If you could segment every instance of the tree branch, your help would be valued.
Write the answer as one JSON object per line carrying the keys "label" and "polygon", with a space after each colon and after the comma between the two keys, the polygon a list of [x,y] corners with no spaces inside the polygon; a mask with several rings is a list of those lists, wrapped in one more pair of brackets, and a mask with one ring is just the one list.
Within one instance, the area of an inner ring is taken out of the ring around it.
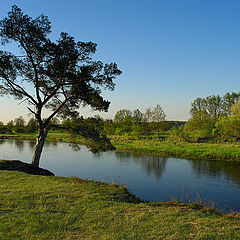
{"label": "tree branch", "polygon": [[28,107],[27,108],[28,110],[35,115],[36,114],[33,110]]}
{"label": "tree branch", "polygon": [[56,87],[50,94],[50,95],[47,96],[42,103],[44,105],[55,95],[61,86],[60,84],[57,86]]}
{"label": "tree branch", "polygon": [[46,126],[47,126],[49,122],[58,112],[65,104],[68,100],[69,99],[66,99],[60,104],[59,105],[55,110],[45,121]]}
{"label": "tree branch", "polygon": [[100,134],[99,131],[92,127],[87,126],[89,125],[82,126],[78,126],[74,128],[72,127],[64,127],[53,124],[50,126],[55,128],[67,130],[70,134],[70,136],[73,135],[72,138],[72,143],[77,144],[76,140],[77,139],[73,136],[77,134],[85,138],[86,139],[82,144],[86,145],[92,152],[107,151],[116,149],[111,143],[107,136],[103,134]]}
{"label": "tree branch", "polygon": [[22,40],[19,41],[21,45],[26,52],[26,53],[30,60],[32,64],[34,71],[35,77],[35,81],[36,95],[39,103],[41,104],[42,102],[39,91],[39,85],[38,76],[38,72],[32,56],[30,51],[28,51],[28,50],[24,44]]}
{"label": "tree branch", "polygon": [[37,103],[33,97],[24,90],[24,88],[23,88],[17,84],[12,81],[13,80],[8,79],[8,78],[3,72],[2,74],[3,76],[12,89],[18,93],[23,95],[29,98],[29,100],[30,98],[32,102],[37,105]]}

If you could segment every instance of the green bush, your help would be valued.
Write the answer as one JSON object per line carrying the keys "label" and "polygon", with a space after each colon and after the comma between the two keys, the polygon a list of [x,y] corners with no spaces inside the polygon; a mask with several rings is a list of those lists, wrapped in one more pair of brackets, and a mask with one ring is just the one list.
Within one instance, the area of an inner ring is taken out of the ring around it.
{"label": "green bush", "polygon": [[233,115],[235,116],[224,117],[220,118],[216,123],[216,127],[213,132],[216,137],[220,140],[225,141],[235,141],[240,140],[240,116],[237,116]]}
{"label": "green bush", "polygon": [[23,128],[19,127],[16,127],[14,130],[15,133],[24,133],[25,132]]}
{"label": "green bush", "polygon": [[187,134],[184,130],[184,127],[182,126],[178,127],[174,127],[171,129],[170,129],[169,133],[169,137],[166,139],[170,141],[181,142],[189,141],[189,139],[188,132]]}

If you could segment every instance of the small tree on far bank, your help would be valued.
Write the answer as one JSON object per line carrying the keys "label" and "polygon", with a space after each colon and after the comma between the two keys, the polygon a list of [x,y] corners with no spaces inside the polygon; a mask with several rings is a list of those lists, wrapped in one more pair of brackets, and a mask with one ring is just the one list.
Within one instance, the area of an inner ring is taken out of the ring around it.
{"label": "small tree on far bank", "polygon": [[14,126],[20,128],[24,128],[25,126],[25,121],[23,117],[22,116],[18,116],[20,117],[14,119]]}
{"label": "small tree on far bank", "polygon": [[133,109],[132,118],[132,119],[135,124],[139,124],[142,123],[144,116],[144,115],[139,109],[135,109],[134,111]]}
{"label": "small tree on far bank", "polygon": [[7,127],[8,132],[12,132],[14,127],[14,123],[12,119],[11,121],[9,121],[6,125],[6,129]]}
{"label": "small tree on far bank", "polygon": [[[49,131],[53,126],[50,121],[56,116],[78,118],[78,110],[81,105],[87,105],[91,106],[93,110],[106,111],[108,110],[110,102],[104,99],[101,94],[101,88],[113,91],[115,86],[113,79],[121,74],[116,63],[104,64],[100,61],[93,61],[91,55],[95,53],[96,49],[96,43],[88,42],[75,41],[75,38],[66,33],[61,33],[59,38],[55,43],[47,37],[51,32],[51,25],[47,16],[42,15],[34,19],[29,16],[24,14],[18,6],[13,6],[7,17],[0,21],[0,38],[3,44],[11,42],[16,42],[22,53],[20,57],[10,52],[0,51],[0,91],[1,95],[11,95],[28,103],[28,110],[33,114],[38,126],[38,134],[31,164],[38,167],[45,140]],[[101,143],[108,141],[105,137],[83,127],[79,127],[73,131],[85,137]],[[51,113],[44,119],[42,115],[46,107]],[[25,88],[25,84],[31,84],[33,89]]]}
{"label": "small tree on far bank", "polygon": [[115,115],[114,118],[114,122],[120,123],[121,122],[127,119],[127,118],[131,119],[132,117],[132,112],[130,110],[124,109],[120,109],[122,110],[118,110]]}
{"label": "small tree on far bank", "polygon": [[35,118],[30,118],[26,126],[26,131],[32,133],[36,132],[37,130],[37,122]]}
{"label": "small tree on far bank", "polygon": [[23,117],[22,116],[18,116],[20,117],[14,119],[14,131],[17,133],[23,133],[24,131],[25,125],[25,121]]}
{"label": "small tree on far bank", "polygon": [[155,124],[155,128],[157,131],[158,139],[160,136],[160,131],[163,131],[164,129],[164,124],[162,124],[164,120],[165,121],[166,120],[166,116],[162,108],[158,103],[154,109],[153,108],[152,114],[152,118]]}
{"label": "small tree on far bank", "polygon": [[151,108],[147,108],[144,114],[143,120],[145,121],[143,122],[148,122],[148,123],[152,121],[152,112]]}

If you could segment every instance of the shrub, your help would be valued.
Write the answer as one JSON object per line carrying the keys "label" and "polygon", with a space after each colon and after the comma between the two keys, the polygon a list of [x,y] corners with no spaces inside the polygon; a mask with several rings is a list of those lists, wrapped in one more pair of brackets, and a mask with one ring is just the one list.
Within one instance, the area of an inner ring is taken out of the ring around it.
{"label": "shrub", "polygon": [[224,117],[220,118],[216,123],[216,128],[213,132],[216,137],[220,140],[227,141],[235,141],[240,139],[240,116],[232,115],[234,116]]}

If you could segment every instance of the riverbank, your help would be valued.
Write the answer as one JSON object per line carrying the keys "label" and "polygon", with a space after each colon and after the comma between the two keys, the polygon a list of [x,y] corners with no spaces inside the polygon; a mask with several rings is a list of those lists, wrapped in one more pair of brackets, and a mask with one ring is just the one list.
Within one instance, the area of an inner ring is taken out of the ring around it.
{"label": "riverbank", "polygon": [[178,143],[166,141],[144,140],[132,140],[112,139],[112,143],[118,150],[135,152],[139,153],[150,154],[168,157],[171,156],[171,157],[184,158],[204,160],[217,160],[236,161],[240,161],[240,143],[229,144],[231,143],[196,143],[178,142]]}
{"label": "riverbank", "polygon": [[38,175],[51,176],[55,176],[53,175],[55,174],[50,171],[49,170],[38,167],[36,167],[30,164],[17,160],[0,160],[0,170],[17,171],[24,172],[29,174]]}
{"label": "riverbank", "polygon": [[[199,143],[177,142],[151,140],[141,139],[143,140],[127,139],[120,137],[111,137],[111,141],[118,151],[128,151],[140,153],[145,154],[149,154],[168,157],[187,158],[191,159],[210,160],[240,161],[240,143]],[[0,138],[14,139],[29,140],[34,140],[37,134],[23,133],[18,134],[0,134]],[[58,142],[58,141],[67,142],[71,142],[71,138],[66,133],[50,132],[46,140]],[[84,144],[84,139],[80,137],[77,140],[77,142]]]}
{"label": "riverbank", "polygon": [[227,214],[229,215],[221,215],[213,210],[202,207],[196,204],[183,204],[175,202],[143,203],[127,192],[124,187],[111,184],[107,184],[73,178],[38,176],[18,172],[0,171],[0,200],[1,206],[0,223],[0,239],[135,239],[240,239],[239,215]]}

